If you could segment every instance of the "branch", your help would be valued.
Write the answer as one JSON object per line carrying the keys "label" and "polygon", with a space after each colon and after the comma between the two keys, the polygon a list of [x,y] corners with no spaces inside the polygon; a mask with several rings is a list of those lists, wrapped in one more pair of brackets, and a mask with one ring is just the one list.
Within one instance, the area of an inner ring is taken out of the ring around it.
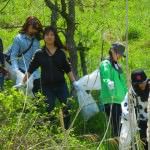
{"label": "branch", "polygon": [[62,10],[61,11],[61,15],[66,19],[68,19],[68,15],[66,11],[67,6],[66,5],[65,0],[61,0],[61,6]]}
{"label": "branch", "polygon": [[66,5],[65,0],[61,0],[62,10],[60,10],[58,6],[56,6],[53,2],[52,4],[51,0],[44,0],[47,6],[48,7],[52,10],[54,10],[54,9],[62,15],[62,17],[66,19],[67,21],[68,19],[68,14],[66,12]]}
{"label": "branch", "polygon": [[[52,0],[44,0],[47,6],[48,7],[52,10],[55,9],[56,9],[56,8],[55,4],[50,1]],[[58,12],[58,8],[57,6],[57,10]]]}

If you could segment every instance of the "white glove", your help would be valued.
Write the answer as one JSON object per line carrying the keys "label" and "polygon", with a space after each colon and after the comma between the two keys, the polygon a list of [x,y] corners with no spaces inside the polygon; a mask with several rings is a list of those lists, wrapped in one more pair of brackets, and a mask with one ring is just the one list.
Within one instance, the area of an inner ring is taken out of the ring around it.
{"label": "white glove", "polygon": [[81,88],[78,83],[79,82],[75,81],[73,83],[73,87],[74,87],[76,91],[80,91],[81,89]]}
{"label": "white glove", "polygon": [[109,81],[108,84],[108,86],[109,90],[113,90],[115,86],[114,87],[114,82],[113,81]]}

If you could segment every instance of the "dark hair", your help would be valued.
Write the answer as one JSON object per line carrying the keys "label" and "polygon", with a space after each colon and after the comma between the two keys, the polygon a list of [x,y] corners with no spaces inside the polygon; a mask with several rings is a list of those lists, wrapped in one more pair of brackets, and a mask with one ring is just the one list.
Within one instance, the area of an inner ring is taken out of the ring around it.
{"label": "dark hair", "polygon": [[55,37],[54,45],[59,49],[65,49],[65,47],[62,43],[62,41],[61,41],[56,28],[52,26],[49,26],[45,27],[45,28],[43,32],[43,39],[45,35],[50,32],[53,32]]}
{"label": "dark hair", "polygon": [[21,30],[18,32],[23,34],[27,32],[29,26],[32,25],[32,27],[38,31],[35,36],[37,36],[35,37],[39,40],[42,38],[43,28],[41,23],[37,17],[33,16],[29,16],[26,20],[21,29]]}

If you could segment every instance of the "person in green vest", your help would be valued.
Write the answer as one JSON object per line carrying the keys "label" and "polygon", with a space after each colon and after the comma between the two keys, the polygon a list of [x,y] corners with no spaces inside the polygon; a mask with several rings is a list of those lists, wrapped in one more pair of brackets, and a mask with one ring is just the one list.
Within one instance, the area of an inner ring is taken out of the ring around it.
{"label": "person in green vest", "polygon": [[121,103],[123,100],[127,92],[127,89],[125,77],[122,69],[118,62],[122,57],[125,57],[124,53],[125,51],[125,46],[118,42],[111,44],[111,46],[109,52],[109,57],[101,62],[100,67],[101,89],[100,96],[100,100],[104,105],[106,115],[110,118],[111,121],[112,131],[114,137],[118,137],[119,135],[120,126],[121,110]]}

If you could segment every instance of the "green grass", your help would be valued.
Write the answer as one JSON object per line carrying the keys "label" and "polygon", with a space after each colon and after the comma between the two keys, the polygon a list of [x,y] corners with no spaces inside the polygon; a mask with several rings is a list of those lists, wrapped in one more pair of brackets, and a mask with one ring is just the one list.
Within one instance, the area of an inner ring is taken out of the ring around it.
{"label": "green grass", "polygon": [[[55,148],[58,149],[63,146],[68,146],[68,149],[86,149],[95,150],[103,137],[106,127],[106,120],[103,113],[98,114],[85,123],[81,115],[78,116],[74,126],[66,141],[66,136],[59,122],[58,116],[56,125],[51,125],[48,121],[44,121],[47,116],[45,113],[44,105],[42,99],[34,99],[28,98],[26,102],[26,106],[22,114],[20,122],[18,122],[23,108],[25,98],[23,94],[11,89],[11,83],[7,83],[6,89],[7,90],[0,94],[0,149],[13,149],[19,146],[22,149],[26,149],[30,147],[33,149],[43,149],[50,148],[49,146],[57,147]],[[107,0],[99,1],[97,0],[98,4],[93,8],[85,7],[83,12],[76,7],[76,27],[75,40],[77,45],[80,42],[90,49],[87,52],[86,61],[88,68],[88,73],[94,70],[99,66],[101,54],[101,50],[102,38],[104,41],[104,55],[106,57],[111,43],[115,41],[123,41],[125,44],[125,33],[126,29],[125,20],[126,14],[125,5],[125,1],[115,0]],[[129,44],[129,59],[128,61],[129,65],[128,76],[132,69],[140,68],[144,68],[150,77],[150,39],[149,23],[150,17],[150,0],[129,0]],[[34,0],[27,0],[23,1],[17,0],[12,0],[0,15],[0,37],[3,39],[5,51],[7,51],[8,47],[13,43],[13,39],[18,32],[19,28],[7,29],[3,27],[22,25],[27,16],[33,15],[38,17],[44,25],[50,25],[50,15],[51,13],[45,5],[43,0],[38,0],[38,3]],[[100,149],[104,150],[108,149],[108,144],[113,149],[117,149],[114,139],[110,139],[109,132],[110,134],[110,129],[105,140]],[[73,119],[78,108],[77,103],[73,103],[72,113]],[[63,19],[59,18],[58,23],[58,27],[66,27]],[[87,7],[92,5],[95,1],[85,1]],[[6,1],[0,0],[0,9],[5,5]],[[98,93],[93,93],[96,100],[99,100]],[[125,60],[122,60],[123,68],[125,68],[126,64]],[[77,70],[81,70],[80,65]],[[64,38],[61,33],[61,38],[64,39]],[[36,105],[40,106],[38,109]],[[81,72],[78,73],[82,76]]]}

